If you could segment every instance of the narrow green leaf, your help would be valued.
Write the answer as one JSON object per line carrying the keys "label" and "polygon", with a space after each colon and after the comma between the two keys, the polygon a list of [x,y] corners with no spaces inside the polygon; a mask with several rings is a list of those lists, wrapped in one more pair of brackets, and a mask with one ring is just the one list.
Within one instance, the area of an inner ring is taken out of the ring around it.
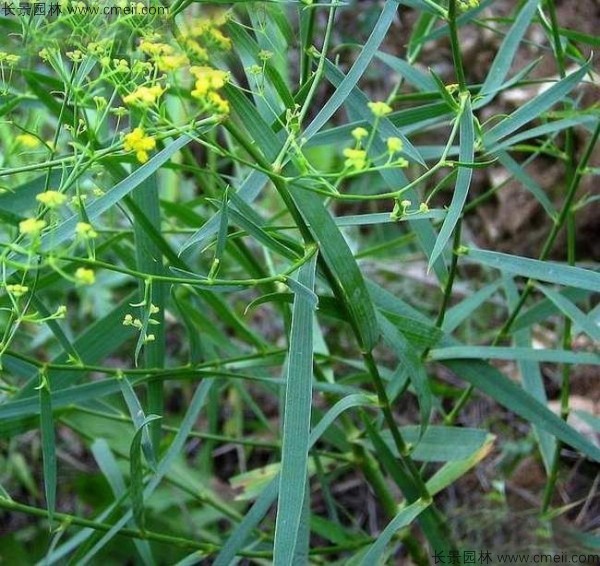
{"label": "narrow green leaf", "polygon": [[142,434],[145,428],[152,422],[162,418],[157,415],[148,415],[143,421],[135,433],[131,444],[130,453],[130,496],[132,505],[133,517],[139,529],[143,532],[145,528],[144,517],[144,495],[143,484],[144,468],[142,462],[141,454]]}
{"label": "narrow green leaf", "polygon": [[378,537],[376,542],[369,547],[369,549],[362,559],[361,564],[365,566],[370,566],[381,563],[382,557],[386,547],[390,542],[397,531],[411,524],[430,504],[418,499],[412,504],[402,508],[393,520],[389,523]]}
{"label": "narrow green leaf", "polygon": [[[405,441],[414,447],[411,456],[415,461],[430,462],[445,462],[464,459],[481,449],[488,437],[488,432],[482,429],[434,425],[430,425],[425,433],[421,433],[421,427],[411,425],[399,427]],[[399,456],[389,431],[385,430],[378,433],[395,457]]]}
{"label": "narrow green leaf", "polygon": [[335,224],[330,214],[325,208],[319,196],[309,190],[300,189],[289,192],[308,226],[331,273],[340,294],[345,297],[345,303],[349,308],[350,321],[361,341],[361,346],[367,351],[372,350],[379,337],[379,330],[376,322],[374,309],[366,289],[362,275],[350,250],[343,236]]}
{"label": "narrow green leaf", "polygon": [[443,465],[426,483],[429,493],[433,496],[452,484],[470,470],[491,452],[495,438],[495,435],[487,434],[483,445],[467,457],[459,460],[450,461]]}
{"label": "narrow green leaf", "polygon": [[[313,353],[313,319],[315,304],[305,293],[295,293],[287,367],[286,386],[282,440],[282,454],[279,493],[275,531],[274,554],[274,564],[284,566],[294,563],[297,554],[306,551],[299,547],[300,521],[303,511],[308,479],[308,458],[312,393]],[[301,267],[298,273],[298,283],[312,292],[315,281],[316,255],[310,261]]]}
{"label": "narrow green leaf", "polygon": [[425,433],[431,416],[432,406],[432,395],[427,376],[424,366],[418,354],[414,348],[402,334],[385,316],[379,315],[377,319],[385,341],[394,351],[400,362],[406,366],[411,382],[417,394],[420,409],[421,425],[421,433]]}
{"label": "narrow green leaf", "polygon": [[436,88],[435,82],[427,75],[413,66],[403,59],[394,56],[384,52],[378,51],[375,56],[397,73],[408,82],[423,92],[434,91]]}
{"label": "narrow green leaf", "polygon": [[142,436],[141,445],[148,463],[154,470],[156,466],[156,458],[154,448],[147,429],[141,427],[146,419],[142,406],[132,386],[127,377],[123,376],[119,381],[119,385],[129,411],[136,430],[142,429]]}
{"label": "narrow green leaf", "polygon": [[452,346],[431,350],[429,355],[432,360],[467,359],[485,359],[526,360],[554,363],[600,365],[600,354],[577,352],[566,350],[534,349],[527,347],[523,348],[517,347],[469,346]]}
{"label": "narrow green leaf", "polygon": [[483,106],[490,102],[494,95],[500,88],[510,69],[521,41],[535,14],[539,0],[528,0],[521,10],[504,39],[488,72],[486,78],[479,94],[483,99],[479,100],[477,106]]}
{"label": "narrow green leaf", "polygon": [[546,214],[551,218],[555,215],[555,208],[547,195],[537,182],[525,171],[523,166],[516,161],[505,151],[498,151],[498,160],[514,177],[518,181],[532,194],[545,210]]}
{"label": "narrow green leaf", "polygon": [[485,250],[470,249],[465,257],[478,263],[510,273],[546,282],[589,290],[595,292],[600,292],[600,273],[582,268],[547,261],[543,261]]}
{"label": "narrow green leaf", "polygon": [[[161,246],[147,236],[147,225],[153,226],[160,234],[161,216],[157,175],[151,175],[142,181],[131,194],[131,203],[136,205],[131,208],[134,218],[134,233],[136,265],[139,272],[160,276],[165,274]],[[147,302],[144,306],[143,326],[139,333],[135,354],[135,363],[138,364],[138,357],[142,346],[144,350],[144,367],[155,368],[164,367],[166,351],[166,337],[164,320],[165,302],[167,295],[167,284],[160,282],[139,281],[140,300]],[[148,383],[147,413],[162,415],[164,411],[164,396],[162,380],[155,380]],[[148,427],[155,453],[158,452],[161,438],[161,423],[155,422]],[[153,341],[147,343],[146,338],[149,333],[148,328],[150,318],[158,323],[152,327]],[[157,307],[157,312],[151,313],[152,306]],[[150,450],[147,445],[145,451]],[[149,453],[153,458],[153,452]]]}
{"label": "narrow green leaf", "polygon": [[589,69],[588,63],[577,71],[571,74],[529,101],[484,134],[483,139],[486,148],[492,146],[502,139],[536,118],[556,103],[560,101],[574,88],[579,84]]}
{"label": "narrow green leaf", "polygon": [[537,285],[537,288],[541,290],[556,307],[575,323],[581,330],[598,343],[600,343],[600,327],[567,298],[563,295],[545,286]]}
{"label": "narrow green leaf", "polygon": [[47,374],[42,374],[42,382],[39,388],[40,424],[42,447],[43,469],[45,493],[49,524],[51,531],[53,522],[56,503],[57,474],[56,446],[52,402]]}
{"label": "narrow green leaf", "polygon": [[[472,169],[467,167],[459,167],[455,187],[449,209],[433,249],[429,258],[429,269],[443,252],[447,243],[451,238],[455,228],[461,217],[468,193],[472,176]],[[459,161],[464,162],[472,162],[474,158],[474,126],[470,98],[466,97],[464,108],[460,117],[460,134]]]}

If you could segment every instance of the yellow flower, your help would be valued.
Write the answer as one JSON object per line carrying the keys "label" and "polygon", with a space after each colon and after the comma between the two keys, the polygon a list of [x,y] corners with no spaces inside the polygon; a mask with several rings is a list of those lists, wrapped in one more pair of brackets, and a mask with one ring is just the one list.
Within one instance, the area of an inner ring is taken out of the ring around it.
{"label": "yellow flower", "polygon": [[384,102],[379,101],[377,102],[368,102],[368,106],[374,115],[374,116],[379,118],[387,115],[392,112],[392,108],[388,104]]}
{"label": "yellow flower", "polygon": [[16,136],[15,140],[21,145],[27,148],[33,148],[38,147],[41,143],[39,139],[35,135],[24,133],[26,134],[21,134]]}
{"label": "yellow flower", "polygon": [[75,278],[78,284],[87,285],[91,285],[95,283],[95,274],[93,270],[82,267],[79,267],[75,273]]}
{"label": "yellow flower", "polygon": [[53,190],[49,190],[42,193],[36,194],[36,200],[49,208],[55,208],[61,205],[66,202],[67,198],[64,194],[58,191]]}
{"label": "yellow flower", "polygon": [[160,71],[164,72],[168,72],[177,70],[189,64],[188,58],[182,54],[177,55],[167,55],[161,56],[156,59],[156,64]]}
{"label": "yellow flower", "polygon": [[424,213],[428,212],[429,210],[428,204],[424,202],[420,204],[419,208],[419,212]]}
{"label": "yellow flower", "polygon": [[92,239],[97,237],[97,233],[89,223],[83,222],[78,222],[76,226],[76,234],[84,239]]}
{"label": "yellow flower", "polygon": [[148,151],[153,150],[156,146],[156,142],[154,138],[146,135],[144,131],[141,127],[136,127],[131,133],[124,135],[124,151],[135,151],[137,159],[142,163],[145,163],[148,159]]}
{"label": "yellow flower", "polygon": [[347,158],[345,162],[345,166],[359,170],[365,169],[367,166],[367,158],[366,151],[358,149],[347,148],[343,150],[343,155]]}
{"label": "yellow flower", "polygon": [[36,235],[46,226],[46,222],[44,220],[32,218],[27,218],[29,219],[24,220],[19,223],[19,233],[26,235]]}
{"label": "yellow flower", "polygon": [[15,297],[20,297],[29,291],[28,287],[20,284],[8,284],[10,285],[6,285],[6,290],[10,293]]}
{"label": "yellow flower", "polygon": [[165,43],[156,43],[150,40],[146,39],[142,39],[140,42],[139,47],[142,52],[148,55],[153,56],[169,55],[169,54],[173,53],[173,47]]}
{"label": "yellow flower", "polygon": [[0,51],[0,64],[5,63],[9,65],[10,66],[14,65],[19,62],[20,58],[20,56],[14,54],[10,54],[6,52],[2,51]]}
{"label": "yellow flower", "polygon": [[352,130],[351,134],[354,139],[358,141],[368,136],[368,132],[365,128],[361,127],[357,127]]}
{"label": "yellow flower", "polygon": [[123,98],[124,103],[131,105],[138,104],[142,106],[148,106],[154,104],[159,97],[163,94],[164,90],[160,85],[155,85],[151,87],[141,86],[131,93]]}
{"label": "yellow flower", "polygon": [[225,84],[228,74],[227,72],[205,66],[194,66],[190,68],[190,73],[196,78],[195,87],[191,94],[197,98],[202,98],[207,95],[210,91],[214,91],[222,88]]}
{"label": "yellow flower", "polygon": [[389,137],[386,142],[387,144],[387,148],[389,153],[392,154],[402,151],[403,147],[403,143],[401,139],[397,137]]}

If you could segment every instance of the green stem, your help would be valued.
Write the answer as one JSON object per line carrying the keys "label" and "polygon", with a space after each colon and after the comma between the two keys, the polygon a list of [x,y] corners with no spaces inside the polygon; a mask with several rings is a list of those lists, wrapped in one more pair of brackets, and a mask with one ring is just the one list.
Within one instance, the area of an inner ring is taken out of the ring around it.
{"label": "green stem", "polygon": [[303,45],[301,61],[299,88],[302,88],[307,82],[309,77],[311,65],[311,55],[309,51],[312,45],[312,40],[316,14],[316,10],[309,5],[299,9],[308,11],[308,18],[307,18],[305,35],[303,38]]}
{"label": "green stem", "polygon": [[[123,528],[119,530],[118,534],[129,538],[154,541],[180,548],[189,548],[202,550],[208,553],[213,553],[220,549],[218,546],[211,544],[188,539],[154,532],[146,530],[143,533],[139,530],[128,528]],[[107,532],[114,526],[110,524],[96,521],[69,514],[56,512],[54,515],[56,521],[62,522],[66,525],[75,525],[96,530],[97,531]],[[14,512],[22,513],[46,519],[47,517],[47,510],[19,503],[12,500],[0,498],[0,508]]]}
{"label": "green stem", "polygon": [[463,65],[460,49],[460,44],[458,35],[457,16],[457,0],[450,0],[448,10],[448,23],[449,27],[451,48],[456,76],[460,93],[468,92]]}
{"label": "green stem", "polygon": [[458,251],[460,246],[462,222],[460,218],[456,225],[454,233],[453,243],[452,258],[448,278],[445,285],[443,298],[436,322],[436,327],[441,328],[444,321],[445,315],[451,299],[453,286],[457,269],[459,255]]}

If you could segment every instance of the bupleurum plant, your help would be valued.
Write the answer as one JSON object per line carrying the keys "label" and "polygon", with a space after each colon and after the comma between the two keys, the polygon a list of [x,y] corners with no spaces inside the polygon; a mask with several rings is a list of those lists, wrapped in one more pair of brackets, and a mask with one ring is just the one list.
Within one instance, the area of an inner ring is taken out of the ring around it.
{"label": "bupleurum plant", "polygon": [[[598,543],[591,532],[595,488],[571,498],[562,471],[600,460],[598,444],[568,420],[578,369],[598,367],[600,276],[593,257],[580,257],[575,221],[597,204],[584,185],[597,174],[598,106],[584,92],[595,80],[592,35],[560,25],[554,0],[500,2],[500,18],[491,2],[470,0],[386,2],[203,2],[86,4],[64,0],[43,11],[21,5],[0,15],[0,440],[0,556],[9,563],[262,564],[397,564],[460,563],[502,552],[494,538],[479,546],[455,525],[457,509],[495,504],[506,511],[519,465],[533,465],[543,478],[534,499],[536,549],[550,553],[567,552],[559,534],[567,523],[570,549]],[[505,196],[511,183],[536,206],[544,236],[533,254],[499,252],[478,234],[477,213]],[[494,51],[482,77],[466,62],[468,41],[490,41]],[[560,173],[554,187],[544,186],[531,167],[550,159]],[[597,433],[597,415],[582,409],[577,414]],[[553,394],[559,415],[547,407]],[[510,93],[523,103],[510,108]],[[480,480],[480,491],[464,487]]]}

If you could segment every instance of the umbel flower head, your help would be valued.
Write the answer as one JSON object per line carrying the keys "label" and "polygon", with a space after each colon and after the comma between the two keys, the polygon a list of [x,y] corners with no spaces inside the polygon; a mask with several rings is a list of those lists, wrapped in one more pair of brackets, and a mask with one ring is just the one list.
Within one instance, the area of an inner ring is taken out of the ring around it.
{"label": "umbel flower head", "polygon": [[156,142],[154,138],[145,134],[143,128],[137,126],[131,133],[124,135],[124,151],[134,151],[139,162],[144,163],[149,159],[148,151],[153,150],[156,146]]}
{"label": "umbel flower head", "polygon": [[345,162],[345,166],[358,170],[364,170],[367,166],[367,155],[365,150],[356,149],[350,148],[346,148],[343,152],[344,156],[347,158]]}
{"label": "umbel flower head", "polygon": [[64,194],[58,191],[52,190],[47,191],[43,192],[36,195],[36,200],[49,208],[55,208],[61,205],[66,202],[67,198]]}
{"label": "umbel flower head", "polygon": [[27,293],[29,289],[28,287],[20,284],[8,284],[5,289],[15,297],[20,297]]}
{"label": "umbel flower head", "polygon": [[80,267],[75,271],[75,278],[77,283],[83,285],[90,285],[94,284],[95,280],[95,274],[93,270],[88,268]]}
{"label": "umbel flower head", "polygon": [[92,239],[97,237],[97,233],[89,223],[83,222],[78,222],[76,225],[76,234],[83,239]]}
{"label": "umbel flower head", "polygon": [[24,235],[30,235],[34,236],[40,233],[42,229],[46,226],[46,222],[41,219],[29,218],[24,220],[19,223],[19,232]]}
{"label": "umbel flower head", "polygon": [[381,101],[375,102],[369,102],[368,105],[374,116],[378,118],[384,117],[392,112],[392,108],[386,103]]}
{"label": "umbel flower head", "polygon": [[351,134],[353,138],[357,141],[361,140],[369,135],[368,131],[365,128],[361,127],[357,127],[352,130]]}
{"label": "umbel flower head", "polygon": [[228,76],[227,72],[216,69],[206,66],[195,66],[190,68],[190,72],[196,79],[194,88],[191,92],[192,97],[206,104],[222,115],[229,112],[229,103],[221,97],[217,91],[224,87]]}
{"label": "umbel flower head", "polygon": [[160,85],[154,85],[150,87],[141,86],[128,95],[123,98],[123,103],[130,105],[149,106],[153,105],[162,94],[163,94],[164,90]]}

